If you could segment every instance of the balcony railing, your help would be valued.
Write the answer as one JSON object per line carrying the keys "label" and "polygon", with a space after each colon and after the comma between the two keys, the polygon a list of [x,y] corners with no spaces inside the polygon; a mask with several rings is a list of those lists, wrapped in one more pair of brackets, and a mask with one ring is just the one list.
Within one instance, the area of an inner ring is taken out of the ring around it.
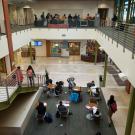
{"label": "balcony railing", "polygon": [[17,95],[18,94],[24,92],[21,90],[24,90],[26,92],[33,92],[30,90],[34,89],[35,91],[35,88],[38,89],[38,87],[43,86],[45,82],[45,76],[44,74],[46,73],[37,73],[34,77],[33,85],[31,87],[30,82],[30,81],[27,74],[25,73],[27,72],[22,71],[23,73],[23,80],[21,84],[22,85],[18,85],[19,80],[18,79],[16,70],[12,71],[6,78],[7,79],[1,79],[0,86],[0,103],[4,103],[5,102],[9,104],[11,103],[13,99],[11,98],[15,98]]}
{"label": "balcony railing", "polygon": [[123,51],[124,53],[126,48],[127,49],[131,51],[132,53],[132,58],[134,58],[135,50],[135,24],[129,24],[121,22],[113,22],[112,24],[107,26],[105,25],[104,25],[100,27],[98,27],[98,30],[102,32],[102,34],[103,34],[106,36],[104,37],[112,40],[112,44],[114,40],[117,44],[117,48],[119,44],[123,46]]}

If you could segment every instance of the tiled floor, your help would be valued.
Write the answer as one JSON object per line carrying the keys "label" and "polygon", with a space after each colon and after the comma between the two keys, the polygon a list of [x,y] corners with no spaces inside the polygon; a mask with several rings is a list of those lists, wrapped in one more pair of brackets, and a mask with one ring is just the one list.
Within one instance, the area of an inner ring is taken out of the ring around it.
{"label": "tiled floor", "polygon": [[[68,77],[73,76],[75,77],[75,82],[80,86],[86,86],[86,83],[92,80],[96,81],[96,85],[99,85],[99,78],[98,80],[99,75],[103,74],[103,63],[100,63],[96,65],[92,64],[94,63],[89,63],[80,61],[80,57],[74,56],[75,57],[65,58],[50,58],[40,57],[36,59],[35,64],[32,65],[36,73],[37,72],[45,72],[45,69],[47,69],[51,78],[55,81],[54,82],[61,80],[63,80],[65,84],[66,87],[67,85],[67,81],[66,81]],[[107,87],[103,88],[103,93],[106,100],[108,100],[108,99],[111,94],[115,95],[116,100],[118,104],[118,111],[113,115],[113,119],[112,117],[118,135],[124,135],[124,133],[126,122],[127,115],[129,102],[130,96],[131,95],[127,94],[124,87],[119,87],[111,74],[107,74],[107,79],[106,86]],[[26,69],[29,64],[30,59],[23,59],[23,63],[21,66],[25,71]]]}

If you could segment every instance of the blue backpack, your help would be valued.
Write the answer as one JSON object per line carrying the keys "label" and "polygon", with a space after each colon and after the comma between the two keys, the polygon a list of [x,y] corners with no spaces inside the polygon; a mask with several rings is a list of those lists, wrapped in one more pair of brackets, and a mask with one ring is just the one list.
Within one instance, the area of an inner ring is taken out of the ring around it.
{"label": "blue backpack", "polygon": [[78,102],[79,100],[79,94],[77,93],[71,93],[70,97],[70,101],[74,102]]}

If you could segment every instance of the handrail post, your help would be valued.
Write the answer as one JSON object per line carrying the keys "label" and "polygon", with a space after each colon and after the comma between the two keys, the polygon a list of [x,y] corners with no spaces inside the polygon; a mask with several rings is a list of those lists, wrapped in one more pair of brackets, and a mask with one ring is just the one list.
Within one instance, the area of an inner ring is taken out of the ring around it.
{"label": "handrail post", "polygon": [[6,90],[7,98],[7,102],[10,103],[9,97],[8,86],[7,87],[8,83],[7,85],[7,79],[5,80]]}
{"label": "handrail post", "polygon": [[134,59],[135,47],[135,40],[134,38],[134,42],[132,54],[132,59]]}
{"label": "handrail post", "polygon": [[118,30],[117,35],[117,46],[118,48],[119,41],[119,37],[120,25],[118,23],[118,28],[117,32]]}

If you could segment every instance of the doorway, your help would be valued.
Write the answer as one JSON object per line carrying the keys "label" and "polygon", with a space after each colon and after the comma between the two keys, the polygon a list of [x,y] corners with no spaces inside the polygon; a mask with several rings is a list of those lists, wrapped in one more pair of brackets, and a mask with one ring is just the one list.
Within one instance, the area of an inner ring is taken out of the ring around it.
{"label": "doorway", "polygon": [[98,8],[98,13],[100,16],[100,23],[101,27],[103,25],[105,25],[105,23],[108,13],[109,9],[107,8]]}
{"label": "doorway", "polygon": [[80,55],[80,42],[71,42],[67,43],[69,44],[69,54],[72,55]]}

